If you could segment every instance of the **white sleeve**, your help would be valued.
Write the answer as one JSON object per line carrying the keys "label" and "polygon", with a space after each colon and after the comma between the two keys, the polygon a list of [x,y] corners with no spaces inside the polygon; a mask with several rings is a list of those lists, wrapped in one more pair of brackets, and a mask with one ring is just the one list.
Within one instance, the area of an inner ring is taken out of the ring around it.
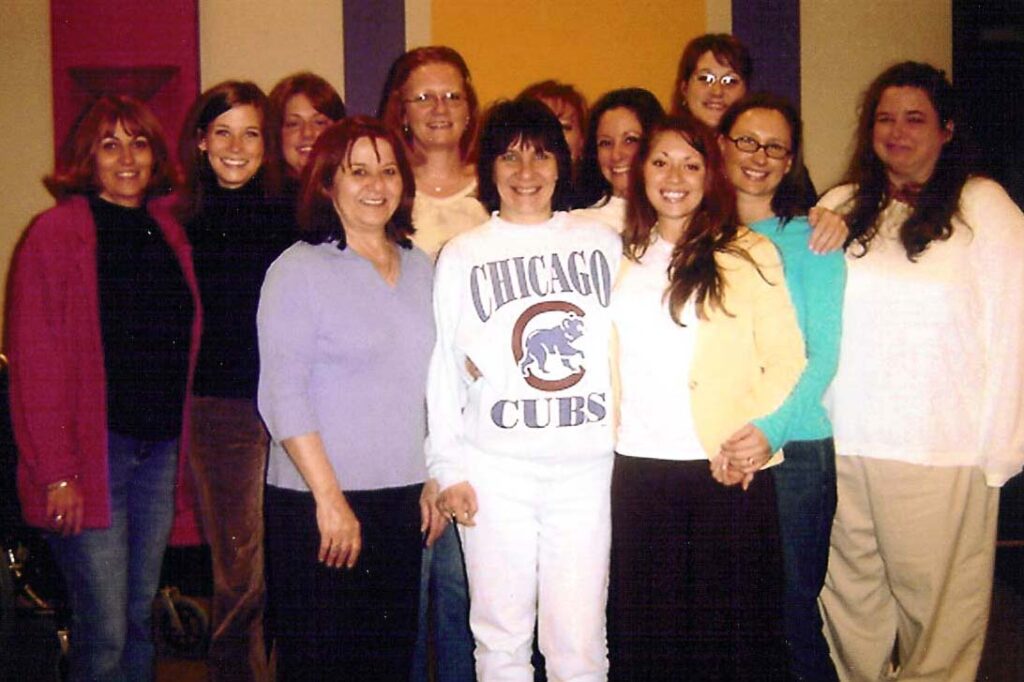
{"label": "white sleeve", "polygon": [[466,466],[467,451],[463,410],[466,404],[469,378],[465,368],[466,355],[456,347],[456,337],[463,307],[464,297],[468,295],[465,284],[467,274],[457,250],[449,245],[440,255],[435,272],[433,298],[436,332],[436,341],[429,366],[427,392],[428,426],[429,434],[426,443],[426,461],[430,476],[438,480],[441,490],[467,479]]}
{"label": "white sleeve", "polygon": [[971,229],[971,251],[977,288],[981,304],[981,334],[986,372],[981,410],[980,446],[988,485],[998,487],[1019,472],[1024,464],[1024,215],[1000,185],[989,180],[973,179],[963,189],[960,214]]}

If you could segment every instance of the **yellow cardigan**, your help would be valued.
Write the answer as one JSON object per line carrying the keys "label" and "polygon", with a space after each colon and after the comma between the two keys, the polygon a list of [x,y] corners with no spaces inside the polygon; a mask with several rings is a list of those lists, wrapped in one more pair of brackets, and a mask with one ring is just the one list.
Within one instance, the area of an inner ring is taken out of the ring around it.
{"label": "yellow cardigan", "polygon": [[[761,270],[737,255],[716,253],[716,262],[723,279],[723,302],[728,314],[718,308],[705,307],[707,318],[698,320],[696,346],[691,365],[689,383],[693,421],[700,441],[709,458],[716,456],[721,444],[741,426],[772,411],[782,403],[796,383],[806,363],[803,340],[785,282],[779,254],[768,239],[742,227],[735,242],[750,254]],[[617,338],[613,335],[612,371],[616,424],[620,391]],[[775,454],[765,467],[781,462],[781,452]],[[618,278],[633,262],[623,259]]]}

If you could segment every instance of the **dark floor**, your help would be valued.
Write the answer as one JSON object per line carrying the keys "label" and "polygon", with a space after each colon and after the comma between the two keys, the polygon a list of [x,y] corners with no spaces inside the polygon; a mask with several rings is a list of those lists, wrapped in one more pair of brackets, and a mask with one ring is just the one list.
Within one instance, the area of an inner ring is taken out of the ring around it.
{"label": "dark floor", "polygon": [[[1024,546],[1002,548],[999,553],[989,632],[978,680],[989,682],[1018,682],[1024,679]],[[0,665],[0,681],[22,682],[43,681],[49,682],[58,679],[59,661],[59,647],[53,633],[53,619],[43,616],[24,618],[17,623],[10,649],[3,658],[11,661],[6,672]],[[206,679],[205,661],[162,656],[157,663],[157,682],[199,682]],[[198,601],[206,606],[209,602],[201,597]]]}

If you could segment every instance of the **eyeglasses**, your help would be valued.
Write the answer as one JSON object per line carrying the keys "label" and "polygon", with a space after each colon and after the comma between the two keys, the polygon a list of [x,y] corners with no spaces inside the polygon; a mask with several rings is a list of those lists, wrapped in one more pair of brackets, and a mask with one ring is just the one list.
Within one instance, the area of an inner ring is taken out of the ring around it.
{"label": "eyeglasses", "polygon": [[424,92],[416,94],[411,98],[402,100],[404,103],[426,110],[438,105],[442,102],[449,106],[455,106],[460,105],[465,102],[465,96],[462,92],[449,91],[440,93]]}
{"label": "eyeglasses", "polygon": [[733,73],[717,76],[713,73],[705,71],[694,74],[693,79],[698,83],[708,88],[712,87],[715,83],[719,83],[724,88],[729,89],[737,87],[743,84],[743,79],[739,76]]}
{"label": "eyeglasses", "polygon": [[779,160],[787,158],[793,151],[777,143],[760,144],[757,140],[747,136],[742,136],[737,138],[725,137],[730,141],[741,151],[750,154],[754,154],[763,149],[766,155],[770,158]]}

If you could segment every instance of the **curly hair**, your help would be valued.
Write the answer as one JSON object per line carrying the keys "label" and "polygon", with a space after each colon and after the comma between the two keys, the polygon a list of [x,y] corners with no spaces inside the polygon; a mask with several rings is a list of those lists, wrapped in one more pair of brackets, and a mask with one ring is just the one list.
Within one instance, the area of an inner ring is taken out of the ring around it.
{"label": "curly hair", "polygon": [[[873,137],[876,111],[885,90],[891,87],[913,87],[925,92],[938,115],[938,125],[951,131],[958,116],[956,94],[944,72],[926,63],[907,61],[892,66],[880,74],[865,91],[859,111],[855,148],[844,182],[854,184],[856,188],[851,210],[846,217],[850,230],[847,245],[856,243],[855,256],[864,256],[877,233],[879,213],[892,199],[886,168],[874,150]],[[913,261],[926,250],[933,240],[946,240],[953,234],[953,219],[958,215],[961,191],[973,170],[973,156],[966,142],[965,131],[959,130],[944,145],[931,175],[922,188],[913,212],[900,228],[900,239],[909,260]]]}

